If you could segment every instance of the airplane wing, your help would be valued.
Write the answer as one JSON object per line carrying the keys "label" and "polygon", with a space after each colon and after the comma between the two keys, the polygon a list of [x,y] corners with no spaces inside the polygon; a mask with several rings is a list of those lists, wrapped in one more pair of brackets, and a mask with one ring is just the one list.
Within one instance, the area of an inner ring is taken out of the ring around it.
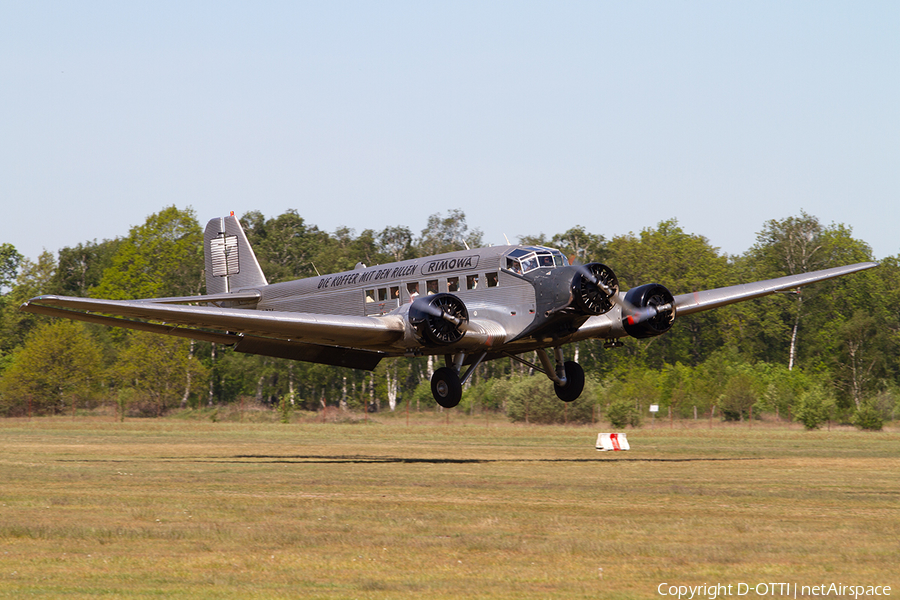
{"label": "airplane wing", "polygon": [[[792,290],[805,285],[838,277],[878,266],[876,262],[865,262],[839,267],[739,285],[674,295],[675,318],[785,291]],[[618,308],[605,314],[589,318],[573,336],[573,340],[592,338],[610,338],[623,337],[627,335],[622,326],[623,313]],[[619,295],[624,297],[624,292]]]}
{"label": "airplane wing", "polygon": [[675,303],[676,315],[681,316],[708,310],[743,301],[793,289],[813,283],[838,277],[878,266],[875,262],[861,263],[756,282],[715,289],[675,295]]}
{"label": "airplane wing", "polygon": [[[377,349],[388,346],[404,336],[405,322],[399,316],[364,317],[239,309],[210,306],[187,306],[137,300],[106,300],[47,295],[34,298],[22,305],[21,310],[34,313],[226,344],[234,344],[237,351],[371,370],[387,354]],[[158,321],[163,323],[148,323],[142,320]],[[204,297],[193,297],[196,302]],[[165,299],[183,301],[187,299]]]}
{"label": "airplane wing", "polygon": [[[369,316],[328,315],[292,312],[251,310],[224,306],[189,306],[176,303],[199,302],[246,305],[256,303],[256,293],[142,300],[106,300],[47,295],[33,298],[21,306],[23,311],[233,345],[236,351],[364,369],[373,369],[384,356],[397,355],[395,343],[402,339],[406,331],[406,319],[400,315]],[[875,267],[877,263],[867,262],[780,278],[674,296],[675,316],[687,315],[787,290]],[[614,310],[588,319],[571,337],[571,341],[589,338],[616,338],[628,335],[622,326],[622,308],[618,305]],[[490,322],[472,321],[466,338],[477,344],[483,342],[489,346],[502,340],[506,334],[502,327]]]}

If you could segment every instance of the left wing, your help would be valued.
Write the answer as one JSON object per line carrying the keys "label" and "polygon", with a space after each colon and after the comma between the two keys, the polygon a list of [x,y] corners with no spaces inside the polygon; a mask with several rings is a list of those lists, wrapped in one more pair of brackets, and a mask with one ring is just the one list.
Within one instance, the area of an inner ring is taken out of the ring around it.
{"label": "left wing", "polygon": [[[743,301],[761,297],[876,267],[875,261],[855,264],[745,284],[681,294],[674,296],[674,308],[676,318],[682,316],[713,309]],[[627,335],[622,325],[622,320],[628,317],[628,308],[618,304],[615,309],[602,315],[591,317],[582,325],[572,339],[611,338],[623,337]],[[620,292],[620,298],[624,298],[624,294]]]}
{"label": "left wing", "polygon": [[676,315],[686,315],[708,310],[743,301],[793,289],[813,283],[838,277],[878,266],[875,262],[860,263],[757,282],[684,294],[676,295],[675,300]]}

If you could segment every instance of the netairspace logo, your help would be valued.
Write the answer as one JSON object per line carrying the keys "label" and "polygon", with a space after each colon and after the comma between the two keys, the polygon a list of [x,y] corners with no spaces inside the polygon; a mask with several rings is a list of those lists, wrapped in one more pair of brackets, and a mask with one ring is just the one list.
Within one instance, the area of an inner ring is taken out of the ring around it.
{"label": "netairspace logo", "polygon": [[664,582],[657,587],[658,595],[690,600],[705,598],[709,600],[726,597],[737,596],[783,597],[787,598],[810,597],[842,597],[855,599],[891,595],[891,587],[878,585],[846,585],[839,583],[812,585],[803,585],[795,583],[772,582],[751,584],[746,583],[728,584],[706,584],[695,586],[677,585]]}

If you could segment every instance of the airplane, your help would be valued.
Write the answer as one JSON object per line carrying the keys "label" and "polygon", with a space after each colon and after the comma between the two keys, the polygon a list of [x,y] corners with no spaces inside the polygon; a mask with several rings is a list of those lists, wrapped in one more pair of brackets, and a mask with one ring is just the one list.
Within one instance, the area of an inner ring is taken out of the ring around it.
{"label": "airplane", "polygon": [[[584,391],[585,373],[577,362],[565,360],[563,346],[584,339],[604,339],[606,347],[622,346],[621,337],[648,338],[667,333],[677,318],[872,268],[878,263],[866,262],[740,285],[675,295],[659,283],[643,284],[623,292],[612,269],[600,263],[571,264],[560,250],[537,245],[508,245],[464,250],[370,267],[360,263],[351,271],[269,284],[235,213],[208,221],[204,236],[207,295],[135,300],[111,300],[45,295],[30,299],[19,308],[23,311],[230,345],[235,351],[372,371],[382,359],[390,357],[445,356],[445,365],[435,370],[430,382],[433,396],[440,406],[451,409],[461,401],[463,385],[481,362],[507,357],[525,364],[549,377],[560,400],[572,402]],[[541,365],[533,364],[519,355],[535,352]]]}

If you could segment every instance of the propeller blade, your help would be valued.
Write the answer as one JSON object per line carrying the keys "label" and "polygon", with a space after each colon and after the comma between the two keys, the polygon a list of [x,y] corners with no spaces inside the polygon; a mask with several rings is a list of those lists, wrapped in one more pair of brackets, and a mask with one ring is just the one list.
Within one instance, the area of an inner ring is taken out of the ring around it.
{"label": "propeller blade", "polygon": [[468,320],[453,315],[447,312],[440,307],[430,302],[422,302],[416,305],[416,309],[432,316],[440,318],[447,321],[463,330],[467,330],[468,324]]}
{"label": "propeller blade", "polygon": [[625,299],[620,294],[613,291],[594,275],[595,274],[583,264],[578,263],[573,265],[578,273],[590,282],[598,287],[608,296],[610,301],[614,304],[620,306],[624,312],[632,312],[640,310]]}

